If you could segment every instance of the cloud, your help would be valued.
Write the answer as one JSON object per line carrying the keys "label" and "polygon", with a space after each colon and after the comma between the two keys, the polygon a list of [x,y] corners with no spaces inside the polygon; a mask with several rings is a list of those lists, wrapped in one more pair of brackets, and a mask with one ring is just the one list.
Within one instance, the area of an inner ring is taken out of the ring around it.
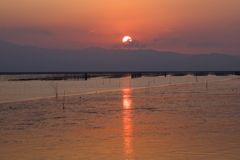
{"label": "cloud", "polygon": [[153,38],[152,41],[153,43],[151,44],[156,45],[162,47],[168,47],[172,46],[177,45],[180,43],[180,38],[167,39],[165,38]]}
{"label": "cloud", "polygon": [[51,35],[52,33],[50,31],[46,30],[35,30],[36,33],[46,35]]}
{"label": "cloud", "polygon": [[4,28],[3,27],[0,31],[1,32],[6,32],[8,30]]}
{"label": "cloud", "polygon": [[124,47],[129,48],[146,48],[147,46],[147,44],[142,44],[138,41],[134,40],[128,44],[124,44],[123,43]]}
{"label": "cloud", "polygon": [[42,30],[31,28],[8,28],[6,29],[7,28],[3,29],[2,28],[1,32],[7,34],[19,34],[32,35],[36,34],[45,35],[52,35],[52,33],[50,31],[46,30]]}
{"label": "cloud", "polygon": [[173,32],[173,30],[167,28],[165,29],[161,30],[164,32]]}
{"label": "cloud", "polygon": [[115,45],[111,47],[115,49],[116,48],[146,48],[147,46],[147,44],[145,43],[140,43],[140,41],[134,40],[133,41],[127,44]]}
{"label": "cloud", "polygon": [[190,42],[186,45],[189,47],[210,47],[215,46],[215,42],[206,41],[204,42],[197,43],[195,42]]}
{"label": "cloud", "polygon": [[87,33],[93,34],[97,31],[96,30],[92,30]]}
{"label": "cloud", "polygon": [[115,36],[119,36],[123,34],[122,33],[114,31],[113,33]]}

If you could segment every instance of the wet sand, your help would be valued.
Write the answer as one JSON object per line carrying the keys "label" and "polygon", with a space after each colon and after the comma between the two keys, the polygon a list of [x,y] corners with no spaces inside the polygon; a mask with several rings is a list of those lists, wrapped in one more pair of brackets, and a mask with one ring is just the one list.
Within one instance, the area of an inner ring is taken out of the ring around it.
{"label": "wet sand", "polygon": [[1,127],[0,134],[0,159],[13,159],[50,160],[54,159],[58,160],[63,159],[71,160],[84,159],[94,160],[105,159],[127,160],[134,159],[154,159],[181,160],[192,159],[196,160],[209,159],[225,160],[226,159],[237,160],[240,156],[240,79],[232,79],[223,81],[190,83],[186,84],[135,89],[124,89],[119,91],[107,92],[99,92],[92,94],[86,94],[53,98],[6,103],[0,104],[0,123]]}

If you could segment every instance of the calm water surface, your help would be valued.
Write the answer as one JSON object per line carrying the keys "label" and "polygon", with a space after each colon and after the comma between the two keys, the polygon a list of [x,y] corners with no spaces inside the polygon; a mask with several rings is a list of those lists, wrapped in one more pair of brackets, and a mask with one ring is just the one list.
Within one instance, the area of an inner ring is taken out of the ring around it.
{"label": "calm water surface", "polygon": [[[91,160],[108,159],[125,160],[150,159],[155,160],[159,159],[180,160],[193,159],[197,160],[206,159],[228,159],[235,160],[239,159],[240,127],[240,115],[239,102],[240,81],[236,79],[229,81],[214,81],[228,79],[233,77],[206,76],[198,77],[191,76],[177,77],[145,77],[133,79],[129,77],[108,79],[104,78],[94,78],[84,81],[1,81],[1,96],[6,96],[7,100],[1,97],[3,101],[30,99],[39,97],[40,99],[13,102],[9,103],[0,103],[0,122],[1,126],[0,147],[0,159],[45,160],[70,160],[87,159]],[[54,97],[56,86],[59,95],[67,94],[72,96],[64,96]],[[164,87],[154,87],[152,86],[167,85]],[[182,85],[173,85],[178,83],[185,83]],[[206,90],[206,80],[209,84]],[[99,91],[117,90],[108,92]]]}

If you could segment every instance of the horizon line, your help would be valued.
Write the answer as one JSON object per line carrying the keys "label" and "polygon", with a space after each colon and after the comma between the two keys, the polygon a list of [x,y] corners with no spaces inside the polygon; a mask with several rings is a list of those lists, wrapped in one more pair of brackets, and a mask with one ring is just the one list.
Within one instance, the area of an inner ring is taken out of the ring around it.
{"label": "horizon line", "polygon": [[218,73],[233,74],[240,75],[240,70],[232,70],[226,71],[218,70],[220,71],[214,70],[216,71],[59,71],[41,72],[37,72],[39,71],[33,72],[0,72],[0,75],[13,75],[30,74],[134,74],[138,73],[149,74],[147,73],[151,74],[155,73],[162,74],[166,74],[171,73],[169,74],[180,73],[189,73],[187,74],[196,73],[209,73],[207,74]]}

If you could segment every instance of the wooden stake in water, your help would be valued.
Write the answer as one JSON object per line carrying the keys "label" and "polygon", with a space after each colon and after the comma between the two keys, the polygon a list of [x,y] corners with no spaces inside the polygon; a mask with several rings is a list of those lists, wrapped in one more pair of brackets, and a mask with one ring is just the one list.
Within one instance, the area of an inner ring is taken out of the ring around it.
{"label": "wooden stake in water", "polygon": [[130,80],[130,90],[131,88],[131,78]]}
{"label": "wooden stake in water", "polygon": [[65,106],[65,91],[64,89],[64,93],[63,104],[63,109],[65,109],[64,104]]}

